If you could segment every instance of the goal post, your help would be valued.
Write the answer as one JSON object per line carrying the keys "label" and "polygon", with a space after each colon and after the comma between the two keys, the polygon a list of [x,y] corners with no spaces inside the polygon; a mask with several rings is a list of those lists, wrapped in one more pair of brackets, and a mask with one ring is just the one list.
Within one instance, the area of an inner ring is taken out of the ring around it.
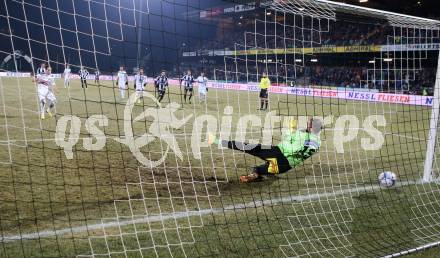
{"label": "goal post", "polygon": [[[402,28],[416,28],[424,30],[440,31],[440,21],[436,20],[385,11],[326,0],[273,0],[266,1],[263,5],[267,8],[283,12],[301,15],[309,15],[321,19],[328,19],[335,20],[335,12],[339,12],[370,16],[372,17],[386,20],[392,26]],[[439,54],[436,74],[432,104],[431,114],[429,124],[429,135],[427,140],[426,155],[423,170],[422,180],[425,182],[430,182],[434,179],[432,175],[433,164],[435,161],[437,138],[437,134],[439,122],[440,102],[440,56]]]}
{"label": "goal post", "polygon": [[435,158],[436,152],[436,146],[438,142],[437,137],[439,121],[440,105],[440,50],[439,52],[438,63],[434,88],[433,103],[430,120],[429,133],[426,154],[426,158],[424,166],[423,177],[423,181],[430,182],[434,179],[432,173],[432,169]]}

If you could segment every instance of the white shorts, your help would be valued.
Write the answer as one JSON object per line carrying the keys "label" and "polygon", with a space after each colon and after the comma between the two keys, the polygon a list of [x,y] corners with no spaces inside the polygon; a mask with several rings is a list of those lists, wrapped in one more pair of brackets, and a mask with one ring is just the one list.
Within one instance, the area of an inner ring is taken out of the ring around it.
{"label": "white shorts", "polygon": [[200,87],[199,85],[198,91],[199,95],[206,95],[207,93],[206,87],[202,87],[204,86]]}
{"label": "white shorts", "polygon": [[47,86],[43,85],[38,85],[38,97],[40,101],[43,101],[47,100],[53,103],[56,102],[56,98],[54,94]]}
{"label": "white shorts", "polygon": [[142,85],[136,85],[136,91],[144,91],[144,86]]}
{"label": "white shorts", "polygon": [[119,89],[124,90],[128,87],[127,86],[125,82],[123,83],[119,83]]}

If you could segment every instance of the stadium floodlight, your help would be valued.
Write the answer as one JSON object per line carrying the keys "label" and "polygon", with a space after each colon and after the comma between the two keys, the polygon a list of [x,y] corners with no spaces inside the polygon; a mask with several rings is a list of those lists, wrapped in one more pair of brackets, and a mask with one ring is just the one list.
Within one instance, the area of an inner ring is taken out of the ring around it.
{"label": "stadium floodlight", "polygon": [[318,62],[318,59],[314,58],[309,61],[313,62]]}
{"label": "stadium floodlight", "polygon": [[302,62],[302,59],[295,59],[295,62],[299,63]]}
{"label": "stadium floodlight", "polygon": [[368,0],[359,0],[360,3],[364,3],[368,2]]}
{"label": "stadium floodlight", "polygon": [[391,62],[394,60],[391,58],[384,58],[383,61],[386,62]]}
{"label": "stadium floodlight", "polygon": [[369,63],[372,64],[376,63],[376,61],[374,60],[370,60]]}

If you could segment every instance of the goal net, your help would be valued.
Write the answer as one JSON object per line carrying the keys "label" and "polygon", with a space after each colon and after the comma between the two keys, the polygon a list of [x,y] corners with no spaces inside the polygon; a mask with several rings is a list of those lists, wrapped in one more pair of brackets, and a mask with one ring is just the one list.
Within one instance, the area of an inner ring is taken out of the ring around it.
{"label": "goal net", "polygon": [[[59,0],[0,0],[0,257],[205,257],[218,256],[333,257],[398,256],[440,245],[438,164],[439,71],[440,21],[365,8],[324,0],[280,0],[237,3],[233,1]],[[302,133],[319,138],[317,150],[311,156],[303,150],[310,142],[301,138],[289,139]],[[257,182],[243,183],[243,177],[264,168],[266,172]],[[314,133],[308,124],[309,118],[322,123],[322,131]],[[300,151],[286,151],[286,143],[300,145]],[[289,169],[284,169],[283,160],[288,160]],[[264,90],[268,78],[270,87]]]}

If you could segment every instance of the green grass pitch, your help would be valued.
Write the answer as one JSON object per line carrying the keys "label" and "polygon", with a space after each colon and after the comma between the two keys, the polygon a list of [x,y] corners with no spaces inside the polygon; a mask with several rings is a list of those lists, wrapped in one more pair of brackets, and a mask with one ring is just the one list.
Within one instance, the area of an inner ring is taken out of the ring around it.
{"label": "green grass pitch", "polygon": [[[385,143],[379,151],[366,151],[361,148],[361,138],[369,136],[360,128],[356,139],[344,145],[345,153],[336,153],[334,145],[334,123],[328,125],[322,134],[323,145],[320,152],[300,166],[285,174],[257,183],[244,185],[238,184],[238,177],[250,172],[250,167],[261,162],[250,156],[237,152],[205,147],[200,160],[194,158],[191,150],[192,120],[174,133],[183,153],[183,160],[170,153],[164,164],[152,169],[142,167],[127,147],[113,140],[124,135],[124,101],[120,101],[118,89],[109,82],[83,90],[75,80],[69,89],[62,88],[62,80],[57,81],[57,115],[52,119],[39,120],[35,86],[30,79],[0,78],[0,238],[0,257],[69,257],[94,254],[98,257],[157,257],[274,257],[310,255],[311,257],[380,256],[415,247],[429,241],[429,227],[437,227],[438,216],[435,202],[429,201],[440,196],[430,185],[417,182],[422,175],[430,112],[427,107],[280,95],[270,95],[270,110],[281,116],[329,116],[356,115],[361,122],[369,115],[385,115],[387,127],[378,127],[385,137]],[[232,106],[234,111],[231,124],[233,136],[240,116],[252,114],[265,119],[266,113],[258,110],[258,93],[211,89],[208,93],[208,105],[199,104],[196,97],[191,104],[185,104],[176,113],[179,117],[207,115],[222,118],[224,107]],[[102,150],[88,151],[83,148],[82,139],[74,146],[74,159],[67,159],[62,149],[55,144],[56,121],[63,115],[74,115],[82,118],[81,139],[90,136],[85,129],[84,122],[90,115],[106,115],[109,120],[108,126],[102,127],[108,141]],[[378,187],[376,180],[379,173],[386,170],[394,171],[403,185],[388,189]],[[153,159],[160,158],[164,145],[158,140],[141,149]],[[182,104],[182,96],[178,87],[171,87],[163,103],[171,101]],[[152,121],[147,118],[132,125],[135,135],[143,134]],[[154,105],[148,99],[134,108],[135,115]],[[248,135],[255,139],[261,138],[261,126],[249,128]],[[274,142],[279,142],[280,126],[274,128]],[[431,249],[424,256],[438,257],[437,249]],[[147,90],[152,91],[154,86],[148,85]]]}

